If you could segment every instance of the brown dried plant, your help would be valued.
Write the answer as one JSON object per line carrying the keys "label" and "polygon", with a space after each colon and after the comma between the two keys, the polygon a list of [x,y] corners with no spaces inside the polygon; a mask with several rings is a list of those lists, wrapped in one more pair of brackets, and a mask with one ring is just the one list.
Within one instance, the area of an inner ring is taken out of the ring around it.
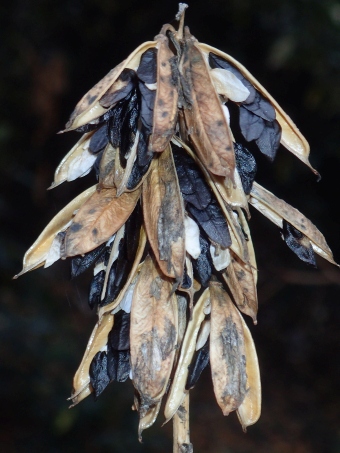
{"label": "brown dried plant", "polygon": [[[284,240],[300,259],[315,267],[315,253],[335,264],[330,250],[323,236],[313,224],[298,211],[255,182],[256,161],[243,144],[254,140],[261,152],[273,161],[280,143],[310,168],[308,143],[291,120],[272,97],[244,67],[230,56],[208,45],[199,43],[184,25],[185,4],[180,4],[177,31],[171,24],[164,25],[155,40],[143,43],[87,93],[78,103],[63,132],[75,130],[84,134],[58,166],[52,187],[85,175],[93,169],[99,182],[75,198],[51,221],[25,255],[22,273],[51,264],[60,258],[70,258],[73,278],[93,265],[93,275],[89,296],[90,307],[97,310],[99,318],[73,381],[72,406],[92,393],[98,398],[110,382],[131,379],[135,390],[134,407],[139,413],[139,435],[154,423],[164,399],[165,420],[174,419],[174,452],[193,452],[189,436],[189,392],[195,385],[203,369],[210,363],[213,386],[217,402],[225,416],[235,410],[244,430],[259,419],[261,407],[261,383],[256,350],[249,330],[240,312],[250,316],[256,325],[258,304],[256,291],[257,269],[253,245],[248,225],[250,204],[280,228]],[[229,104],[238,106],[240,138],[237,143],[230,128]]]}

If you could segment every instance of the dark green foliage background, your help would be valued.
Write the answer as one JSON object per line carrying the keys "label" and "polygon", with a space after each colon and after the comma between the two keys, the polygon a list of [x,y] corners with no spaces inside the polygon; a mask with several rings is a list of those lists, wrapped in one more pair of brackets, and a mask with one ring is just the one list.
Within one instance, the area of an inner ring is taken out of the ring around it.
{"label": "dark green foliage background", "polygon": [[[75,281],[69,280],[69,263],[60,262],[45,270],[38,270],[12,282],[11,277],[20,270],[22,256],[49,220],[73,197],[94,181],[92,176],[64,185],[51,192],[45,190],[52,180],[55,167],[77,139],[76,133],[57,136],[77,101],[87,90],[142,42],[153,38],[163,24],[172,20],[177,10],[177,3],[173,1],[58,0],[13,0],[0,5],[0,187],[0,265],[0,374],[0,449],[7,453],[36,452],[171,452],[171,423],[161,429],[161,417],[154,427],[145,432],[143,445],[137,441],[137,416],[131,410],[133,392],[131,382],[111,385],[95,404],[91,397],[70,411],[66,399],[70,393],[73,374],[79,363],[96,318],[87,306],[88,275]],[[260,421],[244,435],[234,413],[225,419],[215,403],[208,369],[192,393],[191,427],[195,452],[335,453],[340,451],[339,412],[339,295],[340,271],[320,259],[318,271],[305,267],[285,246],[276,227],[252,211],[251,227],[258,259],[260,308],[258,326],[251,326],[260,359],[263,387],[263,412]],[[340,100],[340,2],[333,0],[195,0],[187,11],[187,23],[197,38],[231,54],[245,65],[280,103],[308,139],[312,148],[311,160],[324,178],[317,184],[314,175],[289,153],[281,149],[273,165],[256,153],[259,166],[258,181],[306,214],[324,233],[338,260],[340,256],[339,226]]]}

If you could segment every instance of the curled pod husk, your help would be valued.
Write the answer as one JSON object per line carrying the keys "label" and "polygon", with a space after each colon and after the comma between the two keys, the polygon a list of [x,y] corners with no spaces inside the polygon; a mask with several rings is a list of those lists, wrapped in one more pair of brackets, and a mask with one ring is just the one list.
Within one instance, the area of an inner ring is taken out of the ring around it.
{"label": "curled pod husk", "polygon": [[28,250],[25,255],[23,261],[23,270],[15,276],[16,278],[27,272],[35,269],[45,264],[46,258],[52,246],[54,240],[59,233],[66,230],[71,222],[75,212],[94,194],[96,187],[92,186],[79,195],[61,210],[49,223],[34,243]]}
{"label": "curled pod husk", "polygon": [[304,137],[288,115],[283,110],[268,92],[249,72],[242,64],[229,55],[215,48],[203,43],[199,43],[198,46],[207,58],[210,52],[224,59],[230,63],[241,72],[241,73],[264,97],[268,99],[275,109],[276,115],[276,119],[282,128],[281,141],[282,145],[284,146],[304,163],[318,176],[318,172],[310,165],[309,159],[310,148],[308,143]]}
{"label": "curled pod husk", "polygon": [[97,353],[105,348],[107,344],[109,333],[113,327],[114,315],[108,314],[99,321],[98,321],[91,335],[84,355],[80,365],[74,377],[73,384],[73,391],[70,398],[72,401],[72,406],[77,404],[92,392],[92,389],[90,385],[90,374],[89,376],[91,362]]}

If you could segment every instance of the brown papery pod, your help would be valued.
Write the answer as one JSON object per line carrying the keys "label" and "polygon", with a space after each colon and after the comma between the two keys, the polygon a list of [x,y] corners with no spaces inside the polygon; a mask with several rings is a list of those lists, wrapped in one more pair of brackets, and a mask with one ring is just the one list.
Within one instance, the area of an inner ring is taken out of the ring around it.
{"label": "brown papery pod", "polygon": [[23,261],[23,268],[21,272],[14,277],[16,278],[25,273],[44,265],[48,253],[53,243],[53,241],[59,232],[66,230],[72,219],[76,210],[77,210],[92,196],[96,189],[96,187],[92,186],[79,195],[73,200],[56,215],[45,228],[34,243],[28,250],[25,255]]}
{"label": "brown papery pod", "polygon": [[244,340],[245,344],[246,366],[247,381],[246,385],[247,389],[245,397],[243,401],[237,410],[237,414],[244,431],[246,431],[247,427],[257,422],[261,413],[261,386],[260,373],[256,350],[250,331],[241,315],[240,317],[243,326]]}
{"label": "brown papery pod", "polygon": [[240,315],[227,292],[223,288],[221,283],[217,282],[210,282],[211,323],[210,340],[210,361],[213,385],[216,399],[224,415],[228,415],[232,411],[236,410],[242,403],[245,397],[247,390],[246,355],[242,320]]}
{"label": "brown papery pod", "polygon": [[87,202],[83,205],[74,218],[72,223],[67,232],[65,239],[65,255],[69,257],[86,253],[97,247],[110,238],[127,220],[135,207],[142,191],[138,189],[133,192],[124,194],[117,198],[116,193],[116,188],[110,189],[103,189],[94,193]]}
{"label": "brown papery pod", "polygon": [[185,43],[180,68],[183,78],[182,84],[184,84],[183,90],[186,103],[184,107],[184,115],[189,135],[197,153],[202,162],[209,171],[216,175],[227,177],[233,182],[234,180],[235,158],[231,133],[228,125],[217,93],[212,82],[206,60],[198,45],[197,41],[190,33],[186,26],[185,33]]}
{"label": "brown papery pod", "polygon": [[[102,115],[107,112],[108,108],[105,108],[100,105],[100,98],[106,93],[119,77],[122,72],[125,68],[136,70],[139,66],[141,55],[147,50],[156,46],[157,42],[150,41],[142,44],[130,54],[128,58],[114,68],[88,92],[83,97],[78,103],[72,113],[64,131],[65,132],[76,129],[88,123],[93,122]],[[119,90],[121,88],[120,83],[116,89]]]}
{"label": "brown papery pod", "polygon": [[229,55],[207,44],[199,43],[198,46],[205,55],[207,59],[210,52],[211,52],[224,59],[229,62],[238,69],[247,80],[262,94],[268,99],[275,109],[276,113],[276,119],[282,128],[281,143],[284,146],[304,163],[317,175],[319,175],[317,171],[312,167],[309,161],[310,148],[308,143],[304,137],[291,119],[283,110],[268,92],[250,73],[242,64]]}
{"label": "brown papery pod", "polygon": [[178,71],[178,57],[169,49],[169,41],[165,34],[168,29],[175,31],[171,26],[164,26],[160,34],[155,37],[158,49],[157,60],[157,82],[156,95],[154,107],[152,135],[149,142],[149,150],[156,152],[160,152],[164,150],[169,143],[174,131],[177,118],[178,104],[178,84],[179,80]]}
{"label": "brown papery pod", "polygon": [[168,277],[175,278],[177,282],[181,282],[184,270],[185,252],[184,208],[170,146],[169,144],[165,151],[152,161],[150,171],[143,185],[143,211],[146,231],[149,241],[157,260],[159,266],[163,273]]}
{"label": "brown papery pod", "polygon": [[323,235],[310,220],[305,217],[301,212],[291,206],[283,200],[278,198],[273,194],[255,182],[251,192],[250,204],[257,209],[270,220],[282,229],[282,220],[284,219],[307,237],[311,242],[314,252],[318,254],[333,264],[337,264],[334,260],[333,255]]}
{"label": "brown papery pod", "polygon": [[176,295],[172,291],[172,282],[164,277],[157,265],[151,257],[147,256],[141,271],[134,291],[131,312],[130,342],[132,377],[134,385],[140,396],[139,412],[142,419],[150,408],[158,404],[166,390],[173,365],[177,341],[178,329],[178,312]]}

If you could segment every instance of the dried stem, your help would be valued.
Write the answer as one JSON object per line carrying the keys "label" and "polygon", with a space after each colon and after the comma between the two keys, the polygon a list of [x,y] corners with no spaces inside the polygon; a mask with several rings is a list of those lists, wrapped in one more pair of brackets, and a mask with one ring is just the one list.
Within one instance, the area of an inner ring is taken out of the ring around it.
{"label": "dried stem", "polygon": [[180,40],[183,38],[184,19],[185,15],[185,11],[188,7],[188,5],[184,3],[179,3],[179,9],[177,14],[176,15],[176,20],[179,21],[179,26],[177,34],[177,39]]}
{"label": "dried stem", "polygon": [[189,415],[189,394],[187,394],[182,404],[178,409],[173,418],[173,453],[193,453],[193,446],[190,441]]}

